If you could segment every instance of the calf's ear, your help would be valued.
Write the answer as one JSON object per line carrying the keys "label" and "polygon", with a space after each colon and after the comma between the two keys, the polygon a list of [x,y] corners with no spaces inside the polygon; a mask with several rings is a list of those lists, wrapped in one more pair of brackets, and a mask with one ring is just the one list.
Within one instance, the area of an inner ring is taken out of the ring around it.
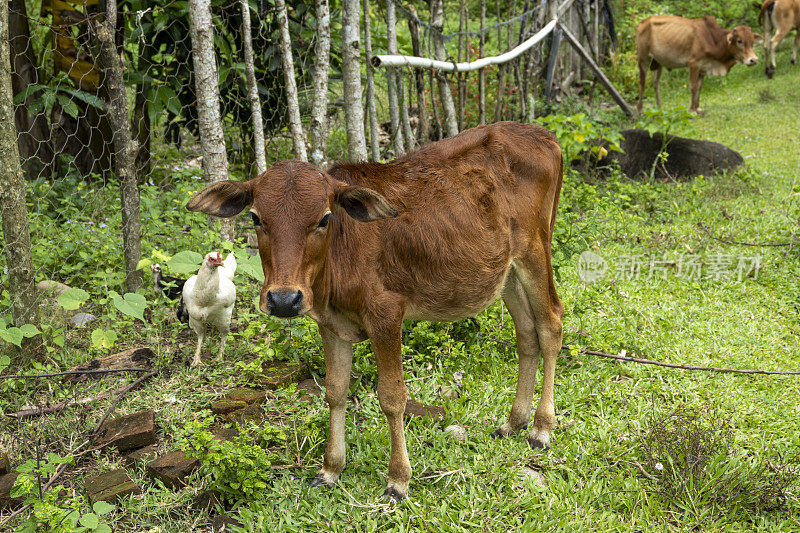
{"label": "calf's ear", "polygon": [[754,34],[754,42],[759,42],[763,40],[764,38],[763,36],[758,34]]}
{"label": "calf's ear", "polygon": [[358,186],[343,186],[336,193],[335,198],[335,202],[346,211],[348,215],[356,220],[363,222],[367,222],[396,217],[398,212],[382,195],[371,189]]}
{"label": "calf's ear", "polygon": [[190,199],[186,206],[188,210],[225,218],[235,216],[253,203],[253,180],[246,182],[222,181],[209,185]]}

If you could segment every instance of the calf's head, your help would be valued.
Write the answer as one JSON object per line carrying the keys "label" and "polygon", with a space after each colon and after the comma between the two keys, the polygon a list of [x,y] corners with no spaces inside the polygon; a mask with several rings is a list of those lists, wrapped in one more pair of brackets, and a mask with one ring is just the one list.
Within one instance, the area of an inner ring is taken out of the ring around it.
{"label": "calf's head", "polygon": [[210,185],[192,197],[187,204],[187,209],[221,217],[233,217],[249,207],[258,240],[259,252],[265,277],[260,297],[260,308],[263,312],[280,317],[294,317],[309,311],[315,302],[312,287],[325,266],[331,241],[332,226],[343,222],[334,218],[333,211],[342,216],[348,216],[360,222],[368,222],[397,216],[398,212],[377,192],[369,188],[347,184],[335,179],[311,165],[300,161],[287,161],[276,164],[254,179],[245,182],[223,181]]}
{"label": "calf's head", "polygon": [[752,30],[747,26],[742,25],[730,30],[727,35],[728,51],[737,61],[749,66],[753,66],[759,61],[753,49],[754,43],[763,39],[760,35],[753,34]]}

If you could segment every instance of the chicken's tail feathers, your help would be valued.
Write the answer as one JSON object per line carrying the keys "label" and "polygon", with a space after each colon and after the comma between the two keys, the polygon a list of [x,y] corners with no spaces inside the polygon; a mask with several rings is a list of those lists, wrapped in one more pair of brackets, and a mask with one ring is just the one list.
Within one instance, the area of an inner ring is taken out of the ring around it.
{"label": "chicken's tail feathers", "polygon": [[234,253],[230,252],[223,262],[222,268],[227,275],[227,276],[232,282],[237,266],[237,262]]}
{"label": "chicken's tail feathers", "polygon": [[184,298],[181,296],[175,311],[178,318],[181,323],[189,324],[189,313],[184,301]]}

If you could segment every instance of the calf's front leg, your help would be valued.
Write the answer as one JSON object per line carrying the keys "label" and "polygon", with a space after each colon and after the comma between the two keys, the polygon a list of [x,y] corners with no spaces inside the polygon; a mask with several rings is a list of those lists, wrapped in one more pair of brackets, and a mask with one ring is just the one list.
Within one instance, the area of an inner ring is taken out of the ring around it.
{"label": "calf's front leg", "polygon": [[329,407],[329,434],[322,469],[311,482],[311,487],[324,486],[332,486],[337,482],[346,462],[345,455],[345,429],[346,403],[353,357],[353,345],[323,326],[318,326],[322,338],[325,355],[326,374],[325,383],[326,388],[325,397]]}
{"label": "calf's front leg", "polygon": [[401,350],[401,334],[403,311],[398,305],[382,309],[377,319],[367,321],[366,326],[376,358],[378,381],[377,393],[381,409],[386,417],[389,428],[391,446],[388,473],[388,483],[384,494],[399,502],[407,497],[408,487],[412,472],[405,441],[403,417],[407,400],[407,391],[403,378]]}

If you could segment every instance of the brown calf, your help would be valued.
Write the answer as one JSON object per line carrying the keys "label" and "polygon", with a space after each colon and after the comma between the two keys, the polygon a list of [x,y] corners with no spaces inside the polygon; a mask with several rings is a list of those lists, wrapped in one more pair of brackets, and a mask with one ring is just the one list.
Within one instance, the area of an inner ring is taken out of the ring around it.
{"label": "brown calf", "polygon": [[661,106],[659,91],[659,82],[663,67],[670,69],[688,67],[690,84],[691,99],[689,111],[696,114],[702,113],[698,103],[704,75],[726,75],[734,64],[743,63],[749,66],[755,65],[758,59],[753,50],[753,44],[762,37],[754,34],[748,26],[738,26],[731,30],[722,29],[711,15],[696,19],[688,19],[675,16],[659,15],[649,17],[640,22],[637,28],[636,38],[639,73],[639,95],[637,107],[641,114],[647,68],[654,71],[653,82],[657,105]]}
{"label": "brown calf", "polygon": [[[790,63],[795,64],[797,60],[798,47],[800,46],[800,0],[765,0],[760,8],[759,21],[763,26],[766,61],[765,73],[769,78],[773,77],[776,66],[775,57],[775,49],[793,28],[797,30]],[[771,33],[774,28],[777,32],[770,38]]]}
{"label": "brown calf", "polygon": [[543,389],[528,441],[532,447],[547,448],[555,421],[553,398],[555,360],[561,346],[563,308],[553,284],[550,247],[562,179],[561,150],[552,134],[537,126],[506,122],[471,129],[387,163],[340,164],[325,172],[301,161],[280,162],[250,182],[222,182],[208,186],[189,201],[187,209],[228,218],[249,207],[255,224],[265,281],[261,292],[260,309],[279,318],[308,314],[318,323],[325,351],[326,398],[330,411],[330,427],[323,467],[311,485],[335,485],[345,465],[345,408],[354,343],[370,338],[377,362],[379,404],[389,423],[391,446],[387,494],[398,500],[406,497],[411,471],[404,436],[403,415],[408,393],[402,377],[401,328],[404,320],[453,321],[477,314],[502,296],[515,322],[519,360],[519,376],[510,417],[494,434],[500,436],[523,429],[529,421],[540,352],[544,356]]}

